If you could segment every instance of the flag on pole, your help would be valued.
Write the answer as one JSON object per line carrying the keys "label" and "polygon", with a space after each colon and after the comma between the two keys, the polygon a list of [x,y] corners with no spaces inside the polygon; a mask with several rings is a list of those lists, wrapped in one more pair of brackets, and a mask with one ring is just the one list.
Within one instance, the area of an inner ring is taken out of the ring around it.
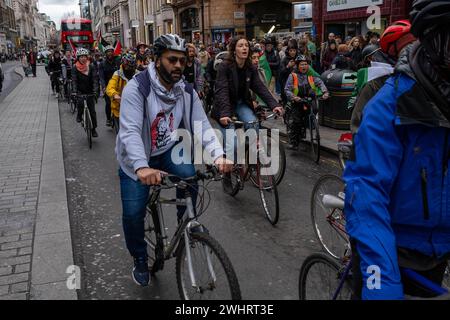
{"label": "flag on pole", "polygon": [[69,44],[72,50],[74,56],[76,56],[76,48],[71,39],[69,37]]}
{"label": "flag on pole", "polygon": [[114,47],[114,55],[116,56],[120,56],[122,52],[122,47],[120,41],[121,40],[116,40],[113,47]]}

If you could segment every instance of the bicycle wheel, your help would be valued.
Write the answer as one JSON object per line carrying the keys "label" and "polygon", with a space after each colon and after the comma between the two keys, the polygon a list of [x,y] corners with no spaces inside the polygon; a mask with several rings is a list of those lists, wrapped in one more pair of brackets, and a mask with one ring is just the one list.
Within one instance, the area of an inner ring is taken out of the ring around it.
{"label": "bicycle wheel", "polygon": [[319,163],[320,159],[320,139],[319,128],[315,114],[314,116],[312,113],[309,117],[310,140],[311,144],[312,154],[313,160],[317,163]]}
{"label": "bicycle wheel", "polygon": [[443,279],[442,286],[450,290],[450,261],[447,262],[447,267],[446,267]]}
{"label": "bicycle wheel", "polygon": [[[341,265],[337,261],[322,253],[318,253],[308,256],[304,261],[300,270],[299,283],[299,300],[332,300],[337,291],[342,278],[345,265]],[[352,297],[352,285],[351,278],[347,276],[343,284],[336,297],[336,300],[350,300]]]}
{"label": "bicycle wheel", "polygon": [[73,115],[75,113],[76,109],[76,101],[75,99],[71,97],[70,100],[70,111]]}
{"label": "bicycle wheel", "polygon": [[87,135],[88,143],[90,150],[92,147],[92,123],[89,110],[87,107],[85,107],[84,112],[85,122],[84,120],[85,126],[85,130]]}
{"label": "bicycle wheel", "polygon": [[333,175],[324,175],[315,184],[311,197],[311,218],[314,230],[315,233],[323,249],[334,258],[338,259],[344,256],[345,252],[350,246],[348,235],[345,231],[345,217],[343,211],[339,209],[330,210],[324,206],[322,201],[324,195],[328,195],[339,196],[339,194],[344,192],[344,183],[340,177]]}
{"label": "bicycle wheel", "polygon": [[184,240],[180,241],[179,248],[177,248],[176,269],[177,282],[180,296],[182,300],[241,300],[241,293],[239,283],[233,267],[229,259],[224,250],[217,241],[207,234],[203,233],[192,233],[189,245],[191,256],[192,265],[197,286],[192,286]]}
{"label": "bicycle wheel", "polygon": [[157,210],[155,205],[152,210],[148,205],[146,208],[146,215],[144,221],[144,239],[147,243],[147,248],[148,260],[151,274],[154,275],[159,271],[163,269],[164,263],[164,255],[163,251],[164,245],[161,236],[161,227]]}
{"label": "bicycle wheel", "polygon": [[241,186],[241,182],[240,169],[239,167],[235,166],[232,172],[228,174],[223,175],[221,182],[222,184],[223,189],[225,193],[234,197],[239,191]]}
{"label": "bicycle wheel", "polygon": [[256,166],[256,177],[258,182],[257,185],[258,186],[264,212],[266,217],[273,226],[278,222],[279,216],[279,200],[275,178],[273,175],[267,174],[264,172],[264,168],[261,164],[258,156],[258,162]]}
{"label": "bicycle wheel", "polygon": [[[278,186],[281,182],[284,176],[286,169],[286,156],[284,147],[280,141],[279,140],[276,144],[278,145],[278,169],[274,175],[275,180]],[[271,153],[271,146],[275,144],[274,138],[270,136],[267,138],[269,138],[267,142],[267,151],[263,151],[267,153],[267,155],[266,155],[270,160],[272,156]],[[250,180],[256,188],[259,186],[257,179],[256,174],[254,170],[252,170],[250,176]],[[272,162],[265,166],[271,166]]]}

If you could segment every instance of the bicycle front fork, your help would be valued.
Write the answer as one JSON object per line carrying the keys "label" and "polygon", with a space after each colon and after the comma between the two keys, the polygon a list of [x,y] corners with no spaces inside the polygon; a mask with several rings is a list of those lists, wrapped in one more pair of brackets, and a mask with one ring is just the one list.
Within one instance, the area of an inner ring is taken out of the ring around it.
{"label": "bicycle front fork", "polygon": [[[191,220],[184,231],[185,248],[186,252],[186,257],[188,265],[188,269],[192,287],[199,291],[200,289],[197,283],[193,265],[191,250],[191,243],[193,242],[190,236],[191,230],[192,228],[202,226],[199,222],[195,220]],[[214,284],[217,279],[212,265],[211,256],[206,246],[202,244],[203,250],[204,250],[208,267],[208,269]],[[192,198],[186,197],[187,212],[189,219],[195,219],[195,215],[193,209]]]}

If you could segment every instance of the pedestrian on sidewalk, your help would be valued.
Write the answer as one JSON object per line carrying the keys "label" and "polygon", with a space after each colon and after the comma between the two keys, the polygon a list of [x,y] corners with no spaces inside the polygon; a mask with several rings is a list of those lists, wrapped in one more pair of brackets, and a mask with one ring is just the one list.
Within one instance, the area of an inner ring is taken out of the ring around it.
{"label": "pedestrian on sidewalk", "polygon": [[[95,69],[88,59],[89,51],[83,48],[77,49],[77,60],[75,64],[75,68],[72,68],[72,93],[76,95],[91,95],[96,93],[98,84]],[[97,122],[95,107],[95,101],[94,97],[88,97],[87,102],[88,108],[91,116],[93,128],[92,133],[92,137],[98,137],[98,133],[96,132]],[[77,100],[77,122],[81,122],[83,110],[83,103],[81,100]]]}
{"label": "pedestrian on sidewalk", "polygon": [[29,74],[30,63],[29,65],[27,54],[26,56],[25,52],[24,52],[21,59],[21,64],[26,78]]}
{"label": "pedestrian on sidewalk", "polygon": [[32,69],[33,77],[36,77],[36,71],[37,59],[37,55],[36,48],[33,48],[31,52],[30,52],[28,56],[28,60],[30,64]]}

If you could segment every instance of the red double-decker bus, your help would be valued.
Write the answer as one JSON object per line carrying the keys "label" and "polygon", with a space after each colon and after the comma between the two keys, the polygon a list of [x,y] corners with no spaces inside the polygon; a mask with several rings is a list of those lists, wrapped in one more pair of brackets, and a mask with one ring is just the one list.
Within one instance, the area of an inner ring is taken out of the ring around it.
{"label": "red double-decker bus", "polygon": [[69,38],[77,48],[82,47],[87,49],[92,50],[94,41],[92,29],[92,21],[88,19],[78,18],[67,18],[61,20],[61,44],[64,50],[71,49]]}

